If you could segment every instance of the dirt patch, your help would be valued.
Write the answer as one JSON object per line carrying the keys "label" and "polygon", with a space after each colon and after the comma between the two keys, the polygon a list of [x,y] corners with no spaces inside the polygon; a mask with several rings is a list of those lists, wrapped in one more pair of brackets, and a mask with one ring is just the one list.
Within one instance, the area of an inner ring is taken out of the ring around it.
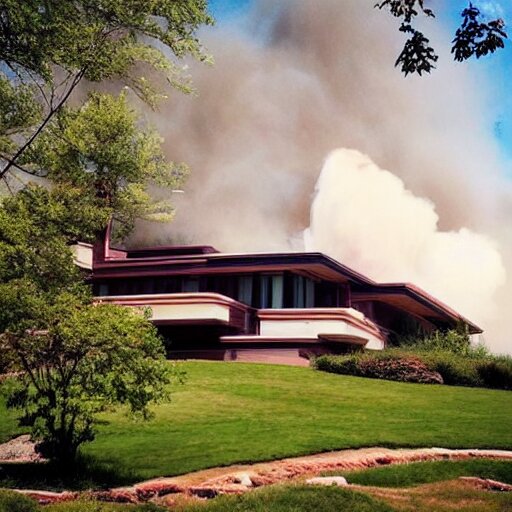
{"label": "dirt patch", "polygon": [[504,508],[504,503],[512,503],[510,495],[504,496],[499,492],[488,492],[492,489],[480,485],[470,479],[461,478],[453,480],[432,483],[406,488],[384,488],[368,486],[354,485],[350,486],[351,489],[371,495],[375,498],[386,502],[398,511],[409,512],[429,512],[433,510],[441,512],[463,511],[474,512],[486,512],[490,510],[509,510],[508,505]]}
{"label": "dirt patch", "polygon": [[512,492],[512,485],[490,479],[485,479],[477,477],[460,477],[460,480],[471,484],[477,488],[494,491],[505,492]]}

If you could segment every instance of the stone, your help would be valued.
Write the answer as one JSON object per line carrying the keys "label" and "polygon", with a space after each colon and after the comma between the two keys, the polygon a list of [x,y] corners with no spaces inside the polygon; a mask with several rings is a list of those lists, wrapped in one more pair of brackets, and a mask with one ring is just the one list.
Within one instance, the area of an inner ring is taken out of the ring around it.
{"label": "stone", "polygon": [[312,485],[335,486],[341,487],[349,485],[347,481],[344,477],[338,476],[331,477],[318,477],[312,478],[307,480],[306,483]]}
{"label": "stone", "polygon": [[253,485],[251,478],[248,473],[240,473],[235,476],[235,482],[245,486],[248,487],[252,487]]}

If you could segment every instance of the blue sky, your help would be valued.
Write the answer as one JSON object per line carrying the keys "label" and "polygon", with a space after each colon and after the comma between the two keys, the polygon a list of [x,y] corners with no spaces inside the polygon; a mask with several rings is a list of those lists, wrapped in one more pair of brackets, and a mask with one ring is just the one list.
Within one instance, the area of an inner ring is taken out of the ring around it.
{"label": "blue sky", "polygon": [[[473,64],[480,74],[488,78],[493,88],[492,103],[489,107],[493,113],[494,123],[489,128],[499,142],[506,160],[512,163],[512,4],[511,0],[473,0],[473,4],[479,7],[484,14],[490,19],[501,17],[507,22],[507,30],[510,38],[506,44],[506,48]],[[217,20],[218,24],[244,16],[250,9],[255,0],[209,0],[210,10]],[[460,13],[468,4],[468,0],[447,0],[442,7],[439,7],[436,14],[439,21],[449,27],[454,33],[461,21]],[[512,175],[512,168],[509,173]],[[339,0],[341,5],[343,0]]]}
{"label": "blue sky", "polygon": [[219,23],[223,20],[231,18],[235,16],[242,15],[249,10],[254,0],[209,0],[209,9],[218,21]]}
{"label": "blue sky", "polygon": [[[476,70],[488,78],[493,88],[492,107],[495,119],[492,129],[502,148],[504,154],[508,161],[512,162],[512,2],[508,0],[473,0],[473,4],[479,7],[488,19],[503,18],[507,24],[506,30],[509,35],[509,39],[506,43],[505,49],[499,51],[493,55],[484,58],[474,64]],[[440,19],[454,30],[460,25],[460,12],[467,6],[468,0],[449,0],[449,7],[445,7],[445,13],[438,13]],[[512,176],[512,170],[508,170]]]}

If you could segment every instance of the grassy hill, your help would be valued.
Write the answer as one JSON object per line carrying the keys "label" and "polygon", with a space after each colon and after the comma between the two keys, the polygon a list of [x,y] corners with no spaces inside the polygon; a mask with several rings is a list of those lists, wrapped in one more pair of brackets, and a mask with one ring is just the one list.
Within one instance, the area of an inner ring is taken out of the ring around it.
{"label": "grassy hill", "polygon": [[[133,420],[116,411],[103,416],[96,441],[85,447],[83,452],[114,473],[114,480],[138,480],[155,476],[179,474],[208,467],[279,458],[329,450],[377,445],[395,447],[425,446],[487,448],[512,448],[512,392],[430,385],[408,384],[326,374],[306,368],[235,363],[187,362],[182,365],[188,376],[185,385],[175,385],[172,402],[154,407],[155,417],[150,423]],[[3,441],[17,432],[13,414],[0,407],[0,435]]]}

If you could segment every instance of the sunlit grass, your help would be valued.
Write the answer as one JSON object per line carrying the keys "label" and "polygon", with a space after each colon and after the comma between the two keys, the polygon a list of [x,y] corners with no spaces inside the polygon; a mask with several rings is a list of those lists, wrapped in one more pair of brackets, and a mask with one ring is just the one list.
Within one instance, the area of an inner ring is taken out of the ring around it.
{"label": "sunlit grass", "polygon": [[[154,407],[155,417],[151,422],[134,421],[118,411],[103,415],[96,441],[84,447],[83,453],[94,462],[84,480],[99,485],[106,480],[111,484],[144,479],[155,476],[174,475],[209,467],[266,460],[346,448],[374,446],[403,447],[431,447],[512,448],[512,392],[429,385],[409,384],[327,374],[304,368],[268,365],[210,362],[187,362],[182,365],[189,376],[185,384],[174,386],[172,402]],[[4,440],[17,432],[12,414],[0,409],[0,431]],[[9,482],[9,476],[3,472],[4,481]]]}
{"label": "sunlit grass", "polygon": [[447,461],[419,462],[397,465],[393,465],[352,472],[341,471],[330,472],[325,474],[344,475],[351,484],[355,484],[371,486],[400,488],[455,479],[464,476],[469,476],[490,479],[512,484],[512,461],[507,461],[480,459],[473,459],[461,461]]}

